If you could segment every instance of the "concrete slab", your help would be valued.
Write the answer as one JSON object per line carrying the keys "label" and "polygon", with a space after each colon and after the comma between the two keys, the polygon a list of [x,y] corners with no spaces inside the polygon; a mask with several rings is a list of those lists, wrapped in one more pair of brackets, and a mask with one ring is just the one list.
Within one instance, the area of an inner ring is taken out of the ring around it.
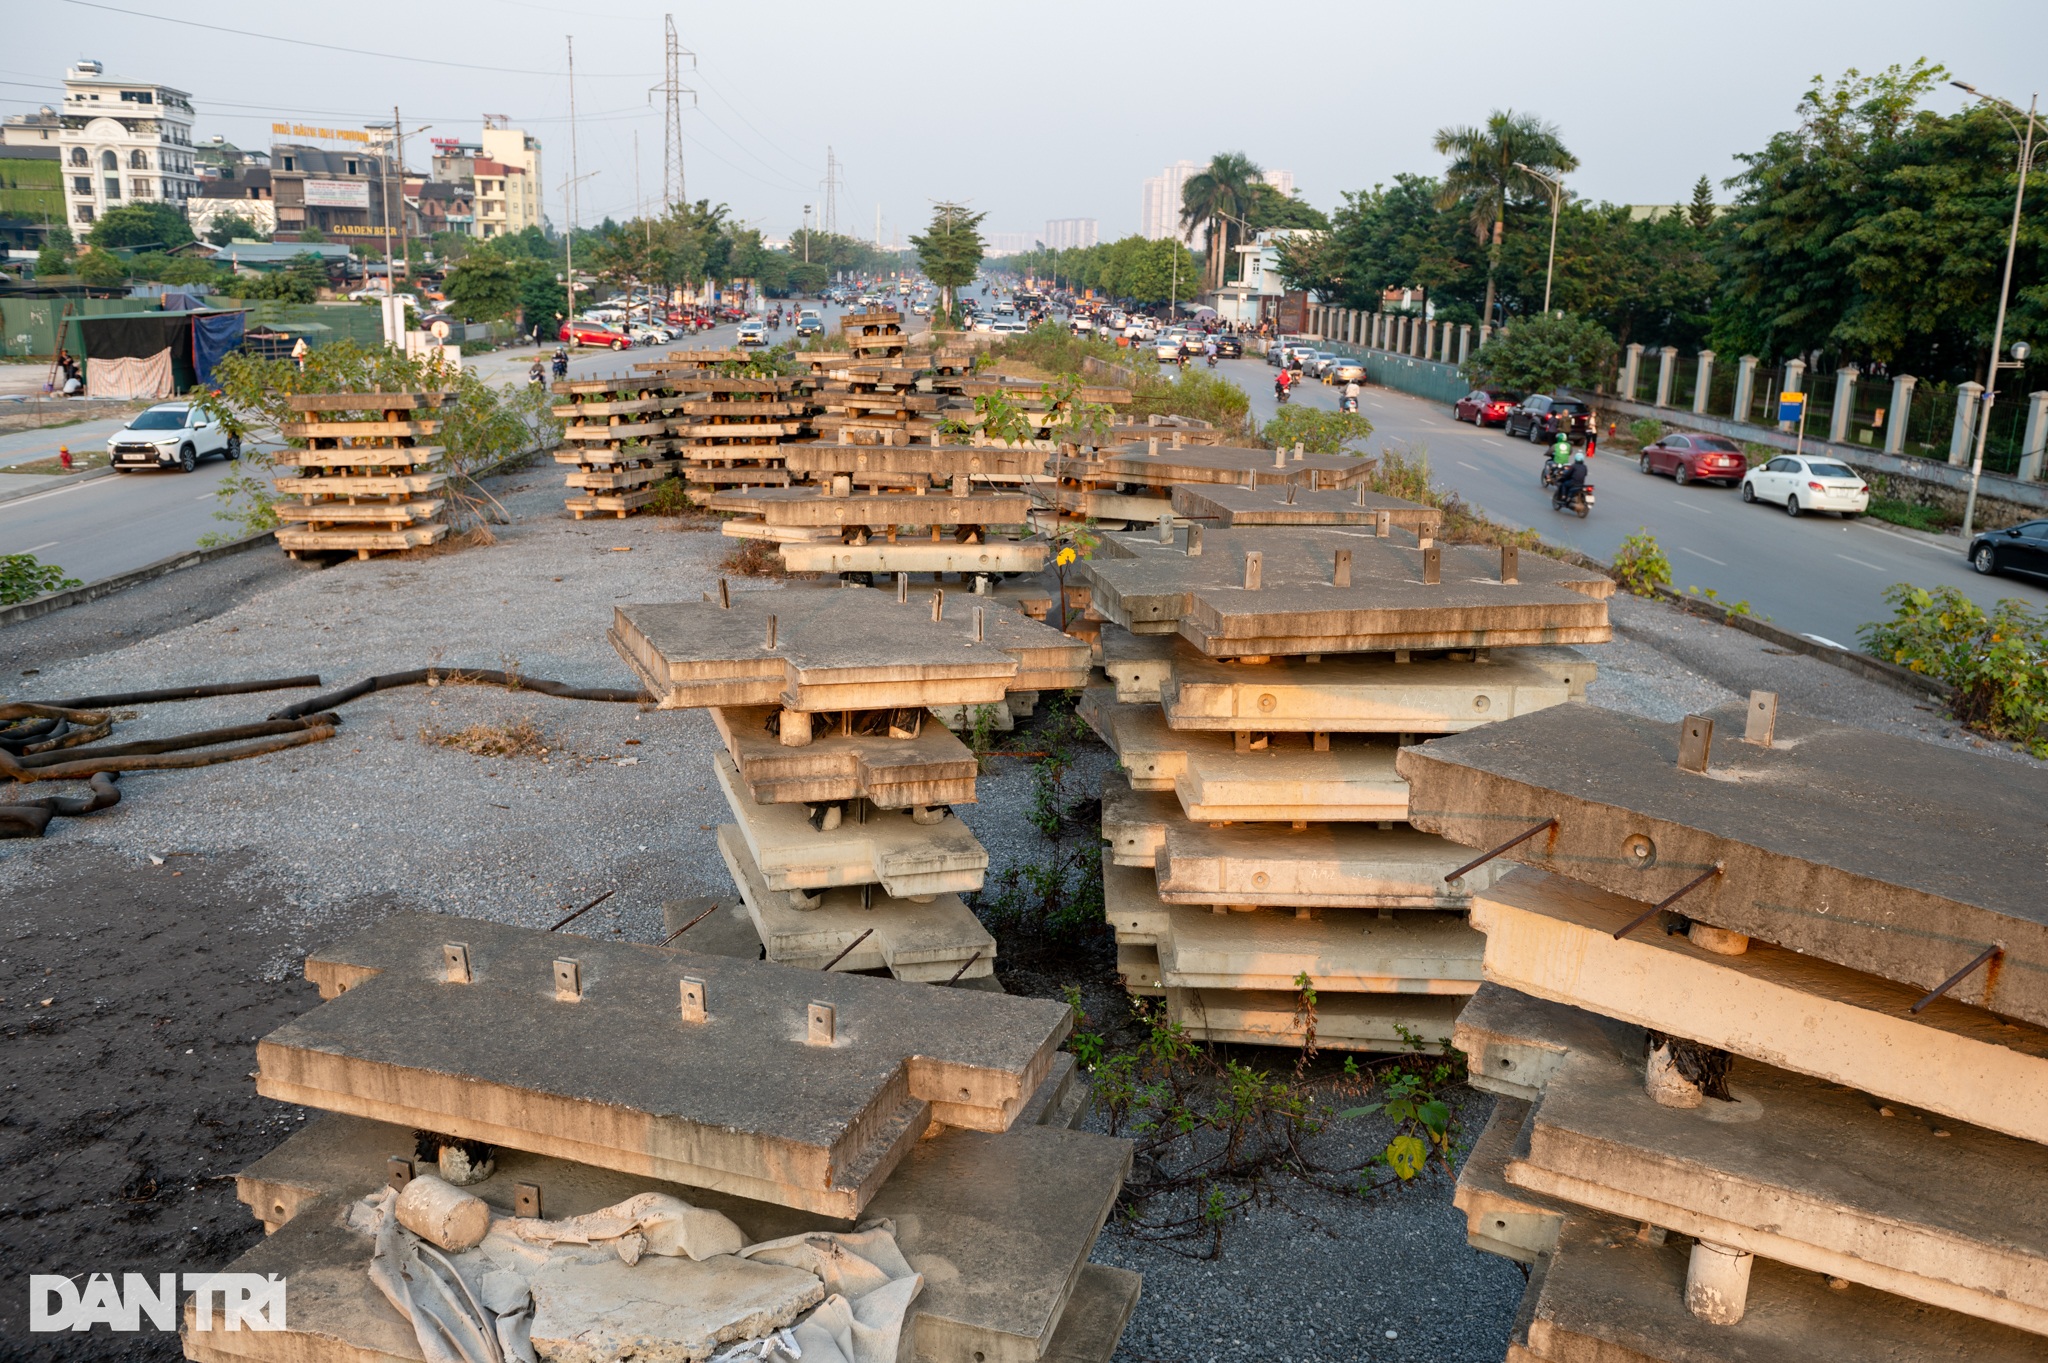
{"label": "concrete slab", "polygon": [[1729,1050],[1739,1055],[1944,1114],[2028,1141],[2048,1142],[2048,1029],[2003,1019],[1983,1009],[1944,998],[1911,1015],[1918,990],[1755,941],[1739,956],[1717,954],[1651,925],[1617,942],[1612,934],[1640,913],[1641,903],[1531,869],[1519,868],[1473,898],[1472,921],[1486,935],[1485,978],[1523,992]]}
{"label": "concrete slab", "polygon": [[1321,995],[1364,993],[1468,996],[1479,986],[1483,940],[1459,913],[1402,910],[1385,919],[1366,909],[1328,909],[1304,919],[1287,910],[1217,911],[1194,906],[1168,906],[1168,930],[1157,943],[1162,984],[1171,989],[1292,991],[1304,974]]}
{"label": "concrete slab", "polygon": [[1526,842],[1506,855],[1650,904],[1718,863],[1723,876],[1685,898],[1684,912],[1700,921],[1922,990],[1931,989],[1997,942],[2006,952],[1998,968],[1978,970],[1951,989],[1949,997],[2035,1024],[2048,1024],[2048,898],[2039,893],[2041,811],[2048,806],[2048,774],[2025,765],[1779,712],[1772,748],[1745,743],[1742,707],[1717,709],[1710,768],[1703,776],[1676,767],[1679,725],[1586,706],[1563,706],[1405,750],[1399,766],[1415,788],[1415,824],[1469,846],[1490,847],[1548,817],[1562,820],[1554,835]]}
{"label": "concrete slab", "polygon": [[[838,543],[785,543],[779,550],[785,566],[791,572],[944,573],[1027,573],[1040,571],[1049,561],[1050,547],[1044,539],[1014,540],[993,538],[969,545],[950,538],[931,540],[905,538],[893,543],[876,538],[861,546]],[[970,614],[976,601],[952,607]]]}
{"label": "concrete slab", "polygon": [[1445,874],[1469,859],[1468,849],[1402,825],[1387,828],[1354,824],[1314,824],[1302,829],[1249,824],[1217,828],[1185,819],[1176,807],[1163,825],[1163,842],[1156,861],[1159,897],[1169,904],[1323,908],[1464,910],[1472,893],[1503,873],[1485,866],[1457,882],[1446,882]]}
{"label": "concrete slab", "polygon": [[820,483],[835,475],[849,475],[859,484],[875,486],[948,486],[954,477],[1019,479],[1040,477],[1048,460],[1044,450],[982,446],[935,444],[888,446],[856,445],[821,441],[792,443],[779,448],[789,471]]}
{"label": "concrete slab", "polygon": [[710,713],[749,797],[757,804],[800,804],[865,799],[885,810],[974,802],[978,765],[972,752],[941,724],[920,723],[910,738],[891,738],[887,719],[872,724],[873,715],[844,713],[813,723],[811,740],[801,746],[789,747],[767,726],[779,712],[775,706],[713,707]]}
{"label": "concrete slab", "polygon": [[705,1259],[648,1255],[632,1267],[630,1297],[622,1300],[618,1260],[611,1256],[580,1261],[565,1256],[549,1260],[533,1275],[530,1337],[535,1351],[555,1363],[606,1363],[627,1357],[652,1363],[703,1363],[724,1345],[761,1336],[790,1325],[825,1296],[819,1276],[801,1269],[716,1254]]}
{"label": "concrete slab", "polygon": [[1276,734],[1265,749],[1238,753],[1232,735],[1171,730],[1156,706],[1120,705],[1107,698],[1107,688],[1092,688],[1076,710],[1118,755],[1135,790],[1173,790],[1187,818],[1212,822],[1407,820],[1408,789],[1395,770],[1396,743],[1378,736],[1342,735],[1333,738],[1327,751],[1312,751],[1310,735]]}
{"label": "concrete slab", "polygon": [[1674,1234],[1659,1246],[1636,1238],[1636,1224],[1585,1212],[1567,1218],[1543,1272],[1528,1325],[1528,1352],[1543,1363],[1711,1363],[1718,1359],[1750,1363],[2013,1363],[2041,1358],[2041,1337],[1921,1305],[1863,1287],[1831,1288],[1824,1277],[1759,1258],[1754,1263],[1745,1316],[1733,1326],[1708,1324],[1692,1316],[1683,1302],[1690,1241]]}
{"label": "concrete slab", "polygon": [[1109,844],[1104,860],[1121,867],[1154,868],[1165,841],[1166,829],[1171,823],[1184,818],[1176,798],[1168,792],[1134,791],[1126,774],[1114,769],[1103,774],[1101,835]]}
{"label": "concrete slab", "polygon": [[1122,703],[1159,703],[1162,688],[1172,675],[1174,659],[1183,642],[1173,635],[1133,634],[1120,626],[1105,624],[1100,634],[1102,671],[1115,688],[1117,700]]}
{"label": "concrete slab", "polygon": [[[1055,1356],[1055,1348],[1095,1349],[1126,1320],[1138,1277],[1110,1269],[1107,1281],[1085,1261],[1128,1168],[1129,1142],[1036,1124],[996,1136],[950,1130],[924,1142],[898,1167],[869,1215],[893,1218],[900,1248],[926,1278],[908,1332],[916,1358],[934,1363],[970,1363],[976,1354],[1021,1363]],[[328,1115],[308,1125],[238,1177],[238,1194],[275,1233],[231,1269],[260,1262],[290,1281],[290,1332],[213,1334],[245,1351],[222,1357],[353,1363],[422,1357],[411,1331],[367,1279],[371,1242],[339,1223],[344,1203],[383,1184],[386,1158],[411,1152],[410,1127]],[[850,1229],[850,1221],[512,1150],[501,1150],[493,1177],[469,1188],[501,1214],[510,1214],[517,1183],[539,1186],[546,1216],[583,1215],[644,1191],[664,1192],[732,1217],[750,1243],[818,1230]],[[1076,1359],[1107,1359],[1109,1354],[1081,1352]],[[271,1224],[276,1207],[290,1212]]]}
{"label": "concrete slab", "polygon": [[988,864],[988,854],[964,823],[949,814],[930,824],[923,824],[908,810],[871,809],[859,804],[847,809],[836,829],[815,828],[804,804],[755,804],[730,758],[720,753],[712,761],[721,790],[768,889],[776,891],[813,891],[841,886],[879,884],[889,895],[900,898],[969,892],[981,888]]}
{"label": "concrete slab", "polygon": [[1258,665],[1211,659],[1178,637],[1169,675],[1159,690],[1168,725],[1178,730],[1450,734],[1567,702],[1571,688],[1548,667],[1520,660],[1512,650],[1493,651],[1485,663],[1465,655],[1400,663],[1391,657],[1276,658]]}
{"label": "concrete slab", "polygon": [[[1085,684],[1091,667],[1088,646],[1012,610],[983,611],[983,640],[975,640],[973,602],[948,593],[941,620],[932,619],[933,593],[922,592],[899,604],[893,592],[857,590],[735,593],[729,610],[714,601],[618,607],[610,638],[664,709],[727,705],[775,705],[808,712],[995,702],[1010,690],[1061,690]],[[776,617],[775,647],[767,647],[767,623]]]}
{"label": "concrete slab", "polygon": [[1060,1319],[1060,1325],[1037,1363],[1110,1363],[1124,1330],[1141,1294],[1142,1275],[1106,1264],[1085,1264]]}
{"label": "concrete slab", "polygon": [[1170,933],[1169,907],[1157,897],[1152,873],[1147,870],[1104,862],[1105,914],[1120,944],[1155,945]]}
{"label": "concrete slab", "polygon": [[920,983],[940,983],[992,977],[998,944],[956,894],[940,894],[923,903],[872,892],[864,899],[861,888],[837,888],[821,892],[812,908],[796,908],[789,894],[768,889],[738,827],[724,824],[718,831],[719,850],[740,892],[752,927],[763,944],[766,959],[803,969],[818,970],[830,964],[835,971],[889,970],[897,979]]}
{"label": "concrete slab", "polygon": [[1297,459],[1289,452],[1233,446],[1171,446],[1170,432],[1161,432],[1155,454],[1148,438],[1117,449],[1101,449],[1093,460],[1068,459],[1063,469],[1068,478],[1166,490],[1182,484],[1294,484],[1307,488],[1349,488],[1368,479],[1374,471],[1373,461],[1350,455],[1305,454]]}
{"label": "concrete slab", "polygon": [[1737,1103],[1709,1099],[1698,1108],[1663,1107],[1645,1093],[1642,1064],[1601,1047],[1574,1048],[1549,1080],[1505,1175],[1518,1188],[1682,1233],[1958,1313],[2048,1335],[2048,1147],[1908,1111],[1899,1114],[1863,1093],[1737,1058],[1728,1080]]}
{"label": "concrete slab", "polygon": [[[1409,1052],[1409,1036],[1418,1039],[1425,1053],[1440,1053],[1448,1047],[1461,996],[1394,994],[1332,994],[1319,999],[1316,1040],[1319,1049],[1370,1052]],[[1194,1040],[1299,1047],[1305,1035],[1294,991],[1208,990],[1167,989],[1168,1016]]]}
{"label": "concrete slab", "polygon": [[1594,1050],[1640,1064],[1645,1058],[1644,1029],[1563,1004],[1546,1001],[1491,982],[1482,984],[1458,1015],[1454,1043],[1467,1056],[1469,1081],[1474,1088],[1531,1103],[1540,1099],[1549,1079],[1574,1050]]}
{"label": "concrete slab", "polygon": [[896,526],[1021,525],[1029,518],[1030,499],[1020,493],[979,491],[962,495],[948,491],[925,495],[868,494],[835,496],[821,486],[718,493],[711,501],[712,511],[756,517],[771,525],[885,529]]}
{"label": "concrete slab", "polygon": [[[309,956],[309,978],[345,965],[358,979],[345,992],[259,1042],[259,1093],[277,1098],[841,1216],[855,1215],[930,1121],[1001,1131],[1042,1081],[1071,1022],[1064,1005],[963,990],[909,990],[892,981],[545,934],[476,921],[419,915],[392,918],[367,935]],[[807,1043],[807,1013],[820,1000],[836,1009],[837,1038],[830,1046]],[[704,980],[708,1019],[687,1022],[679,1008],[679,980]],[[579,962],[581,996],[571,1003],[557,998],[553,961],[566,955]],[[465,942],[470,983],[448,983],[443,944]],[[666,1038],[658,1047],[617,1045],[621,1036]]]}
{"label": "concrete slab", "polygon": [[1258,487],[1224,484],[1180,485],[1172,488],[1171,501],[1175,514],[1220,529],[1260,526],[1356,526],[1375,527],[1384,512],[1390,527],[1398,526],[1412,536],[1419,531],[1434,538],[1441,526],[1442,510],[1366,490],[1362,485],[1346,489],[1316,489],[1270,484]]}
{"label": "concrete slab", "polygon": [[1554,1250],[1562,1219],[1576,1208],[1568,1204],[1515,1186],[1507,1181],[1507,1168],[1521,1142],[1531,1106],[1518,1098],[1498,1098],[1486,1126],[1460,1165],[1453,1203],[1466,1217],[1468,1244],[1477,1249],[1531,1265]]}
{"label": "concrete slab", "polygon": [[1119,941],[1117,947],[1117,972],[1120,980],[1128,992],[1141,996],[1163,998],[1165,993],[1158,945]]}

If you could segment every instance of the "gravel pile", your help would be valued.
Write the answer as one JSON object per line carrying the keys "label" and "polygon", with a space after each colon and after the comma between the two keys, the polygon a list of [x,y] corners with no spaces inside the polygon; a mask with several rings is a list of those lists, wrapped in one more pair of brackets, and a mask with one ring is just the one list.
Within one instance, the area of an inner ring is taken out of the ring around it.
{"label": "gravel pile", "polygon": [[[606,891],[615,893],[569,931],[640,941],[659,940],[664,900],[730,891],[713,832],[728,816],[709,769],[717,740],[708,718],[463,684],[380,692],[349,704],[333,741],[196,771],[130,774],[118,809],[54,823],[47,841],[0,843],[0,873],[18,893],[62,881],[62,848],[93,847],[138,867],[189,855],[256,896],[239,927],[279,934],[271,978],[294,973],[302,950],[383,910],[427,910],[541,927]],[[383,558],[287,573],[211,565],[134,594],[9,628],[0,642],[12,697],[38,699],[319,671],[332,687],[375,673],[428,666],[507,668],[580,686],[633,687],[634,679],[605,638],[615,604],[693,598],[714,586],[729,542],[704,525],[649,518],[576,522],[563,516],[561,483],[551,463],[502,479],[499,494],[513,517],[494,545],[415,559]],[[1361,1203],[1301,1187],[1237,1214],[1213,1262],[1110,1228],[1097,1257],[1144,1271],[1147,1287],[1119,1357],[1128,1360],[1498,1360],[1523,1283],[1516,1266],[1467,1248],[1444,1178]],[[1790,709],[1954,745],[2007,751],[1969,738],[1911,697],[1658,604],[1620,596],[1613,603],[1617,642],[1597,650],[1593,703],[1673,720],[1761,687],[1776,690]],[[1004,759],[961,815],[989,849],[994,869],[1046,856],[1048,844],[1025,819],[1033,795],[1029,762]],[[283,692],[142,707],[120,736],[132,739],[255,720],[310,693]],[[545,755],[481,758],[433,740],[477,726],[501,728],[537,725]],[[217,572],[231,604],[180,602],[175,620],[131,618],[148,592],[189,593]],[[1083,744],[1067,791],[1091,798],[1110,759],[1099,745]],[[1486,1098],[1462,1099],[1469,1140],[1484,1126]],[[84,627],[97,618],[124,622],[96,639]],[[776,583],[734,579],[734,590],[782,590]],[[1087,983],[1101,991],[1099,951]]]}

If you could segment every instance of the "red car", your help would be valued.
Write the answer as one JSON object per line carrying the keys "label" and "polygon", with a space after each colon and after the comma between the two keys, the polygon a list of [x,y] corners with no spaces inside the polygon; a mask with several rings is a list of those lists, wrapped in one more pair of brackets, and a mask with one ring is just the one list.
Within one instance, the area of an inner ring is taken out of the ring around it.
{"label": "red car", "polygon": [[558,332],[558,339],[571,345],[608,348],[617,351],[631,347],[633,343],[625,334],[604,326],[587,322],[565,323]]}
{"label": "red car", "polygon": [[1748,469],[1747,460],[1739,443],[1726,437],[1700,434],[1671,434],[1642,449],[1638,465],[1644,474],[1670,474],[1680,486],[1695,481],[1710,481],[1731,487],[1741,481]]}
{"label": "red car", "polygon": [[1520,400],[1521,394],[1501,389],[1489,390],[1479,389],[1469,393],[1454,404],[1454,420],[1469,421],[1478,426],[1505,426],[1509,412]]}

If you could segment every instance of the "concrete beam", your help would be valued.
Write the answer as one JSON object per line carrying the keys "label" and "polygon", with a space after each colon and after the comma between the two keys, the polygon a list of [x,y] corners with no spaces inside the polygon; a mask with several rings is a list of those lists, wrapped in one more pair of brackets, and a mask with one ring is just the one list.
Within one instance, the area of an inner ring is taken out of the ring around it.
{"label": "concrete beam", "polygon": [[[911,711],[913,736],[891,738],[887,719],[878,733],[847,733],[843,720],[865,721],[872,716],[819,715],[814,725],[808,712],[789,712],[779,735],[767,727],[784,713],[773,707],[712,707],[712,719],[750,799],[757,804],[820,803],[865,798],[884,810],[975,802],[978,764],[972,752],[942,725],[921,723]],[[808,738],[799,746],[787,742],[800,722]]]}
{"label": "concrete beam", "polygon": [[1291,483],[1262,482],[1257,488],[1236,484],[1174,485],[1171,490],[1171,504],[1177,516],[1202,520],[1207,528],[1274,526],[1373,526],[1384,513],[1391,526],[1435,537],[1441,524],[1442,510],[1359,489],[1307,489]]}
{"label": "concrete beam", "polygon": [[[1423,1037],[1422,1053],[1443,1053],[1463,996],[1406,994],[1330,994],[1318,999],[1316,1045],[1323,1050],[1407,1053],[1412,1050],[1408,1038]],[[1165,992],[1169,1018],[1192,1040],[1300,1048],[1305,1034],[1296,991],[1194,990],[1168,988]]]}

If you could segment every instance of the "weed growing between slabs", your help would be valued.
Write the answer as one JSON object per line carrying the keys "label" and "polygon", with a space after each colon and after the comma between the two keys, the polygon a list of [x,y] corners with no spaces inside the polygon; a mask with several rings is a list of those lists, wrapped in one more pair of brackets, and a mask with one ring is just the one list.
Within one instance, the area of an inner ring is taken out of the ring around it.
{"label": "weed growing between slabs", "polygon": [[994,746],[993,710],[985,706],[974,714],[969,732],[970,745],[986,772],[996,759],[1006,757],[1031,763],[1032,795],[1026,817],[1041,837],[1044,853],[1033,860],[1015,862],[991,878],[971,904],[993,930],[1028,939],[1039,948],[1066,948],[1098,943],[1107,936],[1099,833],[1100,801],[1076,793],[1074,772],[1079,746],[1093,737],[1075,711],[1079,693],[1070,691],[1046,701],[1028,725],[1013,732],[1010,746]]}

